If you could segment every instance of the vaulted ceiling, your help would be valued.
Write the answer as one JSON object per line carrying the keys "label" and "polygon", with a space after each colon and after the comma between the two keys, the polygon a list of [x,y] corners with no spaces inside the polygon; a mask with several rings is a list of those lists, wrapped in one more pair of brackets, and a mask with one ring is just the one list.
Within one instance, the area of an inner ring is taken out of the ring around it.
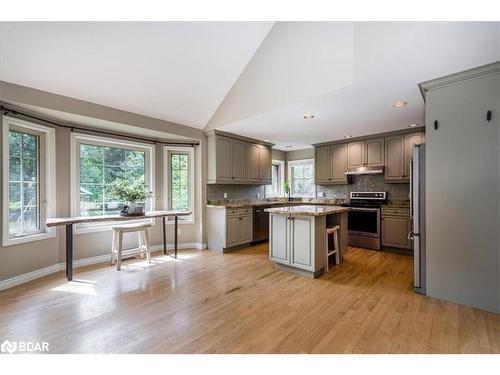
{"label": "vaulted ceiling", "polygon": [[[191,22],[19,23],[0,23],[0,80],[6,81],[206,130],[214,128],[271,141],[280,149],[287,150],[309,147],[312,143],[406,128],[411,123],[424,123],[424,108],[417,84],[423,81],[500,60],[500,23],[472,22],[276,22]],[[407,102],[405,107],[396,110],[390,105],[399,100]],[[304,114],[314,114],[314,119],[304,120]]]}

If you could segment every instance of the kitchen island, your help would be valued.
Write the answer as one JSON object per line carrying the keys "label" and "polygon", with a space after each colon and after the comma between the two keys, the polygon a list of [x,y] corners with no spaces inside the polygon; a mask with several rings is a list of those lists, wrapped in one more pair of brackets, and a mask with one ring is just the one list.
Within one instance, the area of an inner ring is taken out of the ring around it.
{"label": "kitchen island", "polygon": [[327,261],[326,250],[326,229],[338,225],[339,229],[338,233],[340,264],[344,255],[347,251],[347,213],[350,208],[337,206],[301,205],[299,206],[291,206],[270,208],[264,209],[270,213],[269,227],[270,225],[269,257],[271,261],[275,262],[278,268],[297,273],[301,275],[313,278],[317,277],[324,273]]}

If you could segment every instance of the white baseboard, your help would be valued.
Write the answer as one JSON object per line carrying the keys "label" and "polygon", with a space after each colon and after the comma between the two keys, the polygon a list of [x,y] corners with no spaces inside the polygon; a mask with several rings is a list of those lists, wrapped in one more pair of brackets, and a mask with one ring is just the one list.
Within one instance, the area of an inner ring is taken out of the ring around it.
{"label": "white baseboard", "polygon": [[[59,271],[65,270],[65,262],[61,262],[50,266],[0,281],[0,291],[40,278]],[[76,260],[73,263],[73,267],[76,268],[88,265],[96,264],[110,261],[110,253],[97,256]],[[208,248],[206,243],[178,243],[178,249],[198,249],[200,250]],[[163,249],[163,245],[155,245],[151,247],[151,251],[159,251]],[[134,253],[134,250],[123,250],[123,257]],[[173,244],[167,244],[167,250],[173,250],[174,248]]]}

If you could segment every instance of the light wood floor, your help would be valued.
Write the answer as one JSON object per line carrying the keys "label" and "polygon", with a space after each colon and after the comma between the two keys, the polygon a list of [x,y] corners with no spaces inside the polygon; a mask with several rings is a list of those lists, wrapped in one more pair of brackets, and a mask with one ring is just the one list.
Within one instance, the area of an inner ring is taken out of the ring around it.
{"label": "light wood floor", "polygon": [[200,250],[182,251],[178,261],[158,254],[152,266],[140,260],[126,262],[120,273],[105,264],[77,269],[75,281],[67,284],[61,272],[0,293],[0,338],[15,340],[42,340],[50,342],[51,353],[372,353],[500,353],[500,316],[471,308],[441,301],[412,293],[412,257],[403,255],[352,248],[341,267],[334,268],[328,275],[312,280],[277,270],[267,258],[267,244],[223,255]]}

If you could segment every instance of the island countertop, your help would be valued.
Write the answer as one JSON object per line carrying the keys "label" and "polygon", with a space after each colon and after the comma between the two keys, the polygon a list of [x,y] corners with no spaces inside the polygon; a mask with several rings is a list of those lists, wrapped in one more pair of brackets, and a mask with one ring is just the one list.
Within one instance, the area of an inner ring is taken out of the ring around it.
{"label": "island countertop", "polygon": [[269,208],[265,209],[266,212],[277,214],[292,215],[315,216],[321,216],[340,213],[348,211],[349,209],[348,207],[334,206],[312,205],[299,205],[297,206],[292,206]]}

